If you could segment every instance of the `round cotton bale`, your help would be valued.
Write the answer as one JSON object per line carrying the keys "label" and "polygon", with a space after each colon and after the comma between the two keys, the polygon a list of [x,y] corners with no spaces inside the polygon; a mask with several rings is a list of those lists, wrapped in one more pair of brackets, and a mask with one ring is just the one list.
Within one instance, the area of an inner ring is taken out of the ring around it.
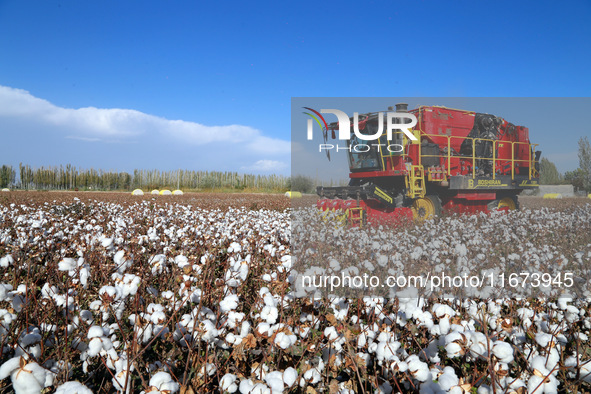
{"label": "round cotton bale", "polygon": [[137,189],[133,190],[131,194],[135,196],[139,196],[144,195],[144,192],[140,189]]}
{"label": "round cotton bale", "polygon": [[155,189],[151,191],[151,195],[159,195],[160,193],[160,191],[156,189]]}
{"label": "round cotton bale", "polygon": [[548,194],[544,194],[543,198],[546,199],[562,199],[562,194],[558,193],[546,193]]}
{"label": "round cotton bale", "polygon": [[10,189],[6,188],[4,188],[3,187],[2,192],[10,192]]}
{"label": "round cotton bale", "polygon": [[289,198],[302,198],[302,194],[301,192],[289,191],[285,193],[285,196]]}
{"label": "round cotton bale", "polygon": [[175,190],[171,193],[174,195],[182,195],[184,194],[183,191],[176,189],[178,190]]}
{"label": "round cotton bale", "polygon": [[588,198],[590,198],[591,200],[591,194],[588,194]]}
{"label": "round cotton bale", "polygon": [[160,195],[168,196],[173,194],[172,193],[170,190],[166,189],[160,191]]}

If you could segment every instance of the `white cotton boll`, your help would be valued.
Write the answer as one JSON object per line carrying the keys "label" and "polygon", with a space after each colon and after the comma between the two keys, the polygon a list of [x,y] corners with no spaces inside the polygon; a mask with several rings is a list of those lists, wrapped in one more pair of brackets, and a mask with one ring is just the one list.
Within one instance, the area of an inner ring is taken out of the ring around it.
{"label": "white cotton boll", "polygon": [[250,379],[244,379],[246,380],[242,380],[239,385],[239,389],[240,393],[244,394],[248,394],[251,393],[252,388],[253,390],[254,385],[253,381]]}
{"label": "white cotton boll", "polygon": [[375,394],[391,394],[393,390],[392,386],[386,381],[378,387],[378,388],[375,392]]}
{"label": "white cotton boll", "polygon": [[167,319],[165,313],[162,311],[154,311],[150,317],[150,321],[155,324],[159,324],[160,325],[165,323]]}
{"label": "white cotton boll", "polygon": [[270,325],[271,324],[261,322],[261,323],[258,324],[256,330],[257,332],[263,335],[269,335]]}
{"label": "white cotton boll", "polygon": [[236,328],[239,323],[244,320],[246,314],[237,312],[231,310],[231,311],[228,312],[228,316],[225,325],[230,328]]}
{"label": "white cotton boll", "polygon": [[283,375],[280,371],[273,371],[266,374],[264,379],[267,384],[271,390],[275,393],[279,393],[283,392],[284,388]]}
{"label": "white cotton boll", "polygon": [[80,284],[85,288],[87,288],[88,282],[88,278],[90,277],[90,273],[88,268],[86,267],[82,267],[79,272],[80,280]]}
{"label": "white cotton boll", "polygon": [[233,345],[237,345],[241,343],[242,339],[243,338],[232,333],[228,333],[225,338],[226,342],[227,342]]}
{"label": "white cotton boll", "polygon": [[14,296],[12,300],[12,305],[13,309],[17,312],[21,312],[21,311],[27,302],[27,298],[23,295],[26,291],[26,287],[25,289],[21,289],[21,285],[19,285],[16,292],[13,292]]}
{"label": "white cotton boll", "polygon": [[63,384],[56,388],[55,394],[93,394],[93,392],[87,387],[81,383],[77,381],[70,381]]}
{"label": "white cotton boll", "polygon": [[[251,326],[249,322],[247,321],[243,321],[240,330],[240,336],[245,337],[250,333]],[[240,314],[243,315],[244,317],[244,314]]]}
{"label": "white cotton boll", "polygon": [[155,388],[160,391],[167,391],[171,394],[177,392],[180,388],[179,384],[173,380],[170,374],[166,372],[161,371],[152,376],[150,380],[149,385]]}
{"label": "white cotton boll", "polygon": [[439,328],[440,334],[445,335],[449,332],[450,328],[450,321],[448,317],[444,317],[440,319],[439,324]]}
{"label": "white cotton boll", "polygon": [[276,307],[272,306],[266,305],[261,312],[261,318],[265,320],[266,322],[270,324],[274,324],[276,322],[278,315],[278,311]]}
{"label": "white cotton boll", "polygon": [[187,257],[183,255],[177,255],[174,260],[176,265],[181,269],[183,269],[185,266],[190,265],[190,264]]}
{"label": "white cotton boll", "polygon": [[209,376],[211,376],[215,374],[217,370],[217,368],[215,364],[211,363],[207,363],[201,368],[200,373],[201,375],[206,374]]}
{"label": "white cotton boll", "polygon": [[13,371],[18,369],[19,367],[20,369],[20,363],[21,357],[14,357],[4,362],[0,367],[0,380],[2,380],[11,375]]}
{"label": "white cotton boll", "polygon": [[363,332],[359,334],[357,338],[357,347],[360,348],[364,348],[367,343],[367,335]]}
{"label": "white cotton boll", "polygon": [[113,244],[113,238],[103,238],[101,241],[101,245],[105,248],[110,248]]}
{"label": "white cotton boll", "polygon": [[522,387],[524,388],[528,386],[520,379],[510,378],[511,382],[508,387],[510,393],[512,390],[517,392],[520,387]]}
{"label": "white cotton boll", "polygon": [[287,349],[296,343],[297,339],[298,338],[294,335],[290,335],[286,334],[283,332],[279,332],[275,337],[274,343],[278,346],[283,349]]}
{"label": "white cotton boll", "polygon": [[269,293],[267,293],[262,296],[263,298],[263,300],[266,306],[270,306],[273,307],[277,306],[277,302],[275,298]]}
{"label": "white cotton boll", "polygon": [[560,355],[556,348],[551,348],[547,355],[546,356],[546,367],[548,370],[553,371],[553,374],[557,374],[556,373],[558,369],[558,364],[560,360]]}
{"label": "white cotton boll", "polygon": [[421,361],[416,356],[412,356],[407,360],[408,366],[408,370],[414,378],[421,382],[425,382],[431,378],[431,374],[427,364]]}
{"label": "white cotton boll", "polygon": [[37,328],[33,328],[30,333],[23,333],[20,340],[19,339],[19,343],[22,347],[26,347],[40,342],[42,338]]}
{"label": "white cotton boll", "polygon": [[565,317],[566,319],[569,323],[573,323],[577,322],[580,318],[580,312],[578,308],[574,306],[570,305],[567,305],[565,313]]}
{"label": "white cotton boll", "polygon": [[249,271],[249,267],[247,262],[243,261],[244,262],[241,262],[239,269],[239,278],[243,281],[245,281],[247,279]]}
{"label": "white cotton boll", "polygon": [[71,258],[65,258],[59,262],[58,265],[58,269],[61,271],[72,271],[77,268],[77,262],[75,259]]}
{"label": "white cotton boll", "polygon": [[[0,302],[5,301],[10,301],[12,297],[10,293],[13,289],[13,286],[9,284],[2,284],[4,283],[0,284]],[[45,285],[49,285],[47,283],[43,286],[45,287]]]}
{"label": "white cotton boll", "polygon": [[328,326],[330,327],[325,328],[324,332],[324,336],[330,341],[332,341],[336,340],[339,336],[338,332],[336,330],[333,326]]}
{"label": "white cotton boll", "polygon": [[448,366],[444,368],[444,373],[439,376],[438,381],[440,388],[446,391],[450,391],[453,387],[459,385],[459,380],[453,368]]}
{"label": "white cotton boll", "polygon": [[271,394],[271,391],[265,384],[261,383],[256,383],[252,388],[250,392],[252,394]]}
{"label": "white cotton boll", "polygon": [[214,323],[208,320],[207,320],[200,322],[200,326],[203,333],[201,338],[206,342],[210,342],[214,340],[219,334],[219,332],[215,327]]}
{"label": "white cotton boll", "polygon": [[379,362],[386,361],[390,361],[396,358],[396,352],[400,347],[401,343],[396,341],[394,342],[379,342],[376,349],[376,356]]}
{"label": "white cotton boll", "polygon": [[101,339],[102,338],[96,337],[92,338],[88,345],[87,353],[89,357],[94,357],[96,356],[100,353],[103,348],[103,343]]}
{"label": "white cotton boll", "polygon": [[28,364],[18,371],[13,372],[11,378],[15,394],[37,394],[43,390],[46,377],[46,370],[39,366],[36,362]]}
{"label": "white cotton boll", "polygon": [[552,375],[547,378],[536,375],[532,375],[529,380],[527,386],[529,394],[554,393],[558,393],[557,387],[558,385],[556,380]]}
{"label": "white cotton boll", "polygon": [[[318,383],[321,379],[322,378],[320,373],[319,372],[316,368],[312,368],[307,371],[304,374],[302,379],[304,384],[307,382],[310,384],[314,384]],[[301,381],[299,385],[303,386]]]}
{"label": "white cotton boll", "polygon": [[220,386],[222,390],[227,392],[232,393],[236,392],[238,389],[238,387],[235,382],[237,378],[237,376],[233,374],[229,373],[227,373],[221,378],[220,382]]}
{"label": "white cotton boll", "polygon": [[284,371],[283,376],[283,380],[285,384],[289,387],[293,386],[297,379],[298,375],[297,371],[293,368],[289,367]]}
{"label": "white cotton boll", "polygon": [[5,268],[6,268],[13,264],[14,262],[13,256],[9,254],[1,258],[0,259],[0,267]]}
{"label": "white cotton boll", "polygon": [[[579,372],[580,379],[588,383],[591,383],[591,361],[589,361],[581,362],[583,361],[579,362],[580,367]],[[575,368],[577,364],[577,361],[573,356],[569,362],[565,363],[566,365],[572,367],[570,368]]]}
{"label": "white cotton boll", "polygon": [[98,337],[101,337],[105,335],[104,332],[103,328],[100,326],[95,326],[97,325],[90,327],[88,332],[87,337],[90,339]]}
{"label": "white cotton boll", "polygon": [[449,342],[445,347],[447,354],[448,358],[460,357],[463,353],[463,349],[461,345],[455,342]]}
{"label": "white cotton boll", "polygon": [[113,300],[117,300],[121,298],[122,293],[121,288],[107,285],[100,288],[99,293],[102,296],[107,296],[113,299]]}
{"label": "white cotton boll", "polygon": [[121,370],[112,378],[112,382],[114,387],[117,391],[122,392],[126,386],[126,379],[127,381],[127,386],[129,387],[131,379],[131,373],[128,372],[130,371],[125,370]]}
{"label": "white cotton boll", "polygon": [[226,313],[231,311],[237,308],[239,303],[239,299],[238,295],[234,294],[229,294],[219,303],[221,312]]}
{"label": "white cotton boll", "polygon": [[546,347],[554,341],[554,337],[550,334],[541,332],[537,332],[535,337],[536,341],[540,346],[545,347]]}
{"label": "white cotton boll", "polygon": [[306,339],[310,333],[311,327],[299,327],[298,330],[298,334],[299,334],[301,338]]}
{"label": "white cotton boll", "polygon": [[493,346],[492,351],[495,356],[503,363],[510,363],[514,360],[513,351],[513,347],[509,343],[502,341],[496,341]]}
{"label": "white cotton boll", "polygon": [[568,302],[572,302],[573,301],[572,297],[562,297],[558,299],[557,303],[559,307],[559,308],[564,310],[567,309],[568,305]]}
{"label": "white cotton boll", "polygon": [[540,375],[546,376],[550,374],[550,370],[547,369],[546,364],[546,357],[538,355],[534,357],[530,363],[531,367],[534,371],[534,373],[536,369]]}

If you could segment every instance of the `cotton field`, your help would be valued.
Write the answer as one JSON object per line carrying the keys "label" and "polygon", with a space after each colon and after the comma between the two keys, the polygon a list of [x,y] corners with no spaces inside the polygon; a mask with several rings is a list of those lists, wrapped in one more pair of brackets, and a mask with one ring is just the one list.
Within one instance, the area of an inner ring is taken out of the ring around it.
{"label": "cotton field", "polygon": [[[359,245],[369,245],[362,257],[368,268],[403,271],[409,267],[494,267],[503,262],[543,269],[550,265],[577,271],[577,297],[501,297],[496,291],[474,298],[414,294],[406,297],[311,297],[295,283],[302,271],[293,254],[291,242],[317,256],[327,253],[313,230],[305,237],[292,220],[292,211],[284,196],[257,195],[153,196],[10,192],[0,200],[0,340],[1,346],[0,391],[22,393],[57,392],[193,393],[208,392],[272,393],[394,393],[520,393],[587,392],[591,390],[590,306],[586,278],[591,256],[591,204],[567,204],[545,207],[537,200],[519,212],[486,216],[447,217],[394,229],[367,229],[350,231],[334,225],[328,238],[349,244],[351,252],[360,253]],[[326,262],[326,273],[347,269],[335,258]],[[383,233],[402,241],[388,248]],[[363,243],[349,237],[353,234],[363,238]]]}

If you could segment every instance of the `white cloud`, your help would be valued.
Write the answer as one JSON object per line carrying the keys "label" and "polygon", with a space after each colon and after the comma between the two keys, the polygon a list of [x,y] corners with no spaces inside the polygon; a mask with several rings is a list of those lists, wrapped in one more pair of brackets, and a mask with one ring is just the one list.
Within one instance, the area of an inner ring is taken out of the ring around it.
{"label": "white cloud", "polygon": [[[160,151],[164,149],[186,149],[194,145],[195,160],[203,159],[210,167],[214,165],[213,160],[218,160],[220,166],[246,169],[264,172],[286,170],[289,166],[279,160],[289,161],[291,146],[289,141],[265,135],[258,129],[244,125],[216,125],[210,126],[183,120],[172,120],[131,109],[86,107],[76,109],[57,106],[48,101],[34,96],[27,91],[4,86],[0,86],[0,123],[15,125],[25,134],[28,130],[42,130],[55,136],[74,141],[83,141],[92,146],[100,142],[121,143],[134,143],[138,148],[147,147]],[[250,166],[245,163],[255,163]],[[178,156],[170,159],[177,160]]]}
{"label": "white cloud", "polygon": [[124,138],[148,134],[155,132],[174,137],[186,143],[201,145],[218,142],[233,144],[246,144],[249,148],[262,153],[281,153],[288,154],[290,150],[290,145],[288,141],[264,136],[261,131],[248,126],[238,125],[207,126],[199,123],[180,120],[171,120],[130,109],[121,109],[117,108],[105,109],[90,107],[75,109],[58,107],[46,100],[35,97],[28,92],[24,90],[0,86],[0,117],[11,117],[32,118],[74,131],[78,136],[87,138]]}

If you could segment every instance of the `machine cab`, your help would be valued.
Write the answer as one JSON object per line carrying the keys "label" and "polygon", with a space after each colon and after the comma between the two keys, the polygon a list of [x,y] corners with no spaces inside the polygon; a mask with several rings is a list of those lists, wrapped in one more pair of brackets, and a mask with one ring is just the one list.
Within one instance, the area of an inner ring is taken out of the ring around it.
{"label": "machine cab", "polygon": [[371,141],[367,141],[360,139],[354,134],[353,134],[351,139],[347,143],[349,151],[348,155],[350,171],[352,172],[363,171],[374,171],[381,170],[381,165],[379,157],[379,153],[376,147],[371,146]]}

